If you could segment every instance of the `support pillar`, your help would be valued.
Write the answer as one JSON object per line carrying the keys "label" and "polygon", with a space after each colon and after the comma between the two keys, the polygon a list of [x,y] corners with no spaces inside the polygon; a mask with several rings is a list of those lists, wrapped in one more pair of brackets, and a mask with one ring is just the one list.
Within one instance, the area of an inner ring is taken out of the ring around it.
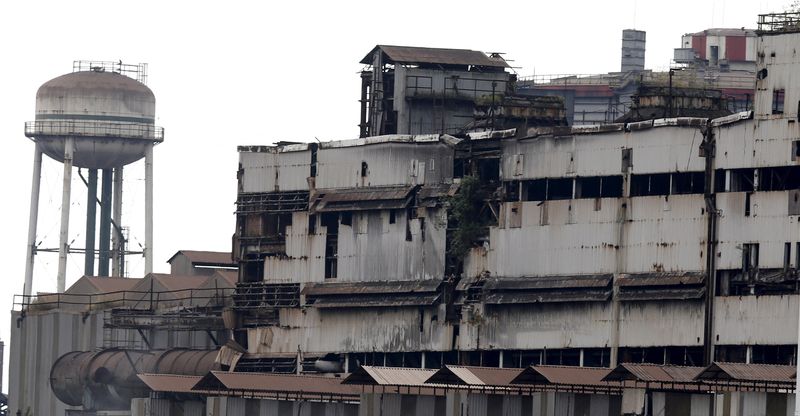
{"label": "support pillar", "polygon": [[[32,294],[32,281],[35,255],[36,253],[36,238],[41,178],[42,154],[42,149],[40,144],[36,143],[35,147],[33,173],[31,189],[31,193],[28,234],[27,247],[25,277],[23,292],[26,297]],[[27,299],[22,301],[27,302]]]}
{"label": "support pillar", "polygon": [[102,169],[101,206],[100,220],[99,241],[99,255],[98,276],[109,276],[110,243],[111,231],[112,183],[113,180],[111,168]]}
{"label": "support pillar", "polygon": [[145,152],[145,246],[144,250],[145,264],[145,275],[149,274],[153,272],[153,143],[147,145]]}
{"label": "support pillar", "polygon": [[113,208],[112,219],[113,223],[112,238],[112,276],[116,277],[120,277],[124,276],[124,263],[125,237],[122,232],[122,224],[121,220],[122,212],[122,195],[123,173],[123,166],[114,168],[113,191]]}
{"label": "support pillar", "polygon": [[97,204],[97,186],[98,176],[97,169],[89,169],[87,196],[87,208],[85,246],[85,260],[84,275],[89,276],[94,276],[95,244],[97,211],[96,210]]}
{"label": "support pillar", "polygon": [[65,140],[64,160],[63,162],[64,168],[62,190],[61,218],[59,238],[59,258],[57,278],[57,293],[63,293],[65,289],[67,257],[69,248],[68,234],[69,230],[69,220],[71,196],[71,186],[74,148],[74,138],[68,136]]}

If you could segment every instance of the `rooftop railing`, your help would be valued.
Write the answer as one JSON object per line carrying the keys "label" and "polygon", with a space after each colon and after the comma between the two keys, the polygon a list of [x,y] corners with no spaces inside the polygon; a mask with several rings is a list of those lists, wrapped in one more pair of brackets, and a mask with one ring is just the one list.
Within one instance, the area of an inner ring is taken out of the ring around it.
{"label": "rooftop railing", "polygon": [[795,12],[773,13],[759,15],[758,19],[757,30],[760,32],[770,33],[771,32],[796,32],[800,31],[800,12],[793,11]]}
{"label": "rooftop railing", "polygon": [[73,62],[73,72],[91,71],[100,72],[110,72],[124,75],[134,79],[145,85],[147,82],[147,73],[148,63],[130,64],[126,64],[121,61],[103,61],[81,60],[77,60]]}
{"label": "rooftop railing", "polygon": [[148,309],[153,310],[167,307],[171,308],[177,306],[198,306],[203,307],[222,306],[232,298],[235,288],[194,288],[163,291],[135,291],[131,290],[92,294],[42,293],[35,295],[14,295],[12,307],[14,311],[42,311],[63,308],[71,308],[83,310],[104,309],[115,307],[128,307],[134,309]]}
{"label": "rooftop railing", "polygon": [[25,123],[25,133],[26,137],[49,136],[96,137],[111,137],[150,140],[160,143],[164,138],[164,128],[145,123],[80,120],[39,120]]}

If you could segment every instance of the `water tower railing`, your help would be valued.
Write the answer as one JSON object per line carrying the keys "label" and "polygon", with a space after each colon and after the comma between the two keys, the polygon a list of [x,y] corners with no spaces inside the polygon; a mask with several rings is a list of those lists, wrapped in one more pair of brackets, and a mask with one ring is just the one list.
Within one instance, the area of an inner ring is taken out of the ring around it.
{"label": "water tower railing", "polygon": [[150,124],[140,123],[99,121],[83,120],[40,120],[25,123],[25,133],[26,137],[49,136],[96,137],[112,137],[150,140],[160,142],[164,139],[164,128]]}
{"label": "water tower railing", "polygon": [[147,84],[147,63],[131,64],[126,64],[121,61],[102,61],[78,60],[73,62],[73,72],[91,71],[104,72],[111,72],[125,75],[138,81],[144,84]]}

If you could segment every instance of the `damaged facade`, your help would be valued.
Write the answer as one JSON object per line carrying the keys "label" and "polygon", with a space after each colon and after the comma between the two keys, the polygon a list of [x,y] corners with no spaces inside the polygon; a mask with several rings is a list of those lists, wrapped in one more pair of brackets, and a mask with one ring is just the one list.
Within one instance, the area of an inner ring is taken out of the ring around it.
{"label": "damaged facade", "polygon": [[[770,74],[758,81],[755,110],[719,118],[679,117],[588,127],[539,126],[461,135],[388,135],[349,141],[240,148],[240,195],[235,251],[240,254],[240,282],[259,282],[267,299],[277,285],[298,284],[291,308],[276,304],[270,323],[241,330],[237,338],[252,353],[337,353],[347,370],[358,364],[433,366],[452,364],[522,366],[532,363],[606,366],[629,361],[698,365],[716,359],[787,364],[794,361],[798,233],[800,170],[797,166],[797,92],[791,91],[793,55],[786,50],[795,34],[763,34],[759,39],[759,70]],[[453,210],[466,182],[477,183],[475,222],[460,226],[476,228],[462,257],[452,256],[459,228]],[[262,200],[299,200],[287,209],[252,213],[241,210],[257,193]],[[247,243],[251,238],[274,240],[272,247]]]}

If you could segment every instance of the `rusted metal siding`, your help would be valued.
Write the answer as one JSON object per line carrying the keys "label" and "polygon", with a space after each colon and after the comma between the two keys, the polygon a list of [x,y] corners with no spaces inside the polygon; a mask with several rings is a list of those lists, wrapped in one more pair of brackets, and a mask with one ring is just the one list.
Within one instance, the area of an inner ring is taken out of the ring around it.
{"label": "rusted metal siding", "polygon": [[[400,185],[413,185],[447,183],[452,181],[453,163],[453,148],[437,141],[433,142],[417,143],[385,142],[361,146],[343,147],[321,147],[318,153],[318,175],[316,179],[316,189],[370,187]],[[366,175],[362,176],[362,162],[366,162]]]}
{"label": "rusted metal siding", "polygon": [[411,242],[406,239],[407,211],[397,211],[395,224],[390,224],[388,211],[354,213],[352,226],[339,225],[338,280],[347,281],[385,280],[412,280],[441,278],[444,274],[446,219],[445,209],[439,208],[425,210],[429,214],[423,222],[418,218],[408,220],[411,232]]}
{"label": "rusted metal siding", "polygon": [[714,330],[718,345],[789,345],[797,343],[797,327],[799,295],[784,295],[782,296],[736,296],[718,297],[714,298],[715,308]]}
{"label": "rusted metal siding", "polygon": [[386,352],[438,350],[439,351],[449,350],[452,333],[452,327],[443,323],[444,311],[437,307],[429,308],[408,307],[410,308],[378,308],[323,310],[313,308],[301,309],[280,309],[280,325],[273,327],[262,327],[250,329],[248,335],[249,352],[256,354],[279,353],[297,353],[299,345],[300,351],[312,353],[377,351]]}
{"label": "rusted metal siding", "polygon": [[676,346],[702,346],[703,339],[704,302],[700,301],[669,301],[647,302],[625,302],[620,305],[620,347]]}
{"label": "rusted metal siding", "polygon": [[764,78],[756,80],[756,91],[755,108],[756,118],[768,118],[775,117],[772,113],[772,98],[773,90],[780,89],[785,89],[784,114],[796,119],[798,111],[798,100],[800,100],[800,89],[792,87],[800,85],[800,73],[796,70],[800,60],[797,56],[795,48],[800,40],[800,33],[787,33],[780,36],[760,36],[757,45],[758,52],[757,67],[759,71],[769,66],[768,72]]}
{"label": "rusted metal siding", "polygon": [[[718,269],[740,269],[742,265],[742,243],[759,243],[759,267],[763,269],[768,268],[782,268],[784,264],[784,243],[790,243],[793,254],[800,234],[800,223],[798,216],[789,216],[787,210],[790,193],[785,191],[755,192],[750,195],[750,216],[745,216],[746,192],[721,193],[717,195],[717,204],[722,213],[719,219]],[[796,256],[790,257],[790,263],[794,263]]]}
{"label": "rusted metal siding", "polygon": [[[631,132],[619,131],[588,134],[573,134],[565,136],[546,135],[528,139],[503,141],[502,174],[504,180],[515,180],[545,178],[621,175],[622,149],[627,148],[633,149],[633,167],[631,172],[635,174],[700,171],[704,170],[704,159],[699,156],[698,147],[704,137],[698,127],[665,125]],[[524,155],[524,166],[520,169],[516,155]]]}
{"label": "rusted metal siding", "polygon": [[[798,164],[793,149],[793,142],[800,139],[800,124],[791,119],[772,119],[768,120],[743,121],[718,127],[714,131],[717,144],[715,163],[717,169],[755,168],[773,166],[790,166]],[[784,109],[792,104],[788,99],[789,90],[787,89]],[[768,99],[772,99],[772,90]]]}
{"label": "rusted metal siding", "polygon": [[311,151],[307,149],[300,151],[280,152],[276,149],[272,151],[246,152],[240,151],[239,156],[241,168],[243,169],[241,181],[241,192],[252,193],[283,191],[309,190],[307,179],[310,175],[311,163]]}
{"label": "rusted metal siding", "polygon": [[317,227],[317,234],[309,235],[308,228],[309,214],[305,212],[292,212],[292,225],[286,227],[286,256],[269,256],[264,261],[264,281],[271,283],[293,283],[320,282],[324,280],[325,266],[325,255],[326,227]]}
{"label": "rusted metal siding", "polygon": [[[627,219],[622,223],[618,222],[624,200],[609,198],[601,199],[598,205],[594,199],[584,199],[537,202],[524,202],[516,205],[522,216],[520,228],[510,228],[510,224],[504,224],[506,228],[494,227],[490,229],[490,244],[488,270],[495,276],[535,276],[606,273],[640,273],[644,272],[702,270],[704,266],[705,222],[705,203],[701,195],[672,195],[668,196],[636,197],[628,199]],[[505,218],[510,219],[510,204],[504,204]]]}
{"label": "rusted metal siding", "polygon": [[525,349],[603,347],[610,344],[612,313],[610,303],[589,302],[591,303],[511,305],[500,307],[487,307],[482,311],[479,306],[474,306],[462,312],[462,316],[458,348],[464,350],[487,349]]}

